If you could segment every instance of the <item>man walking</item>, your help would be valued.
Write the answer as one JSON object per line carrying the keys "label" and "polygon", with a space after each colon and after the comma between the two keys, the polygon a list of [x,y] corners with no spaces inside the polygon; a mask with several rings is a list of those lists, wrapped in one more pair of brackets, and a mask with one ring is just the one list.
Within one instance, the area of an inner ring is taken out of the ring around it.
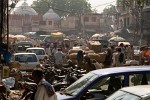
{"label": "man walking", "polygon": [[35,96],[34,100],[57,100],[57,99],[54,88],[52,87],[50,83],[47,82],[44,78],[43,72],[42,69],[38,68],[36,69],[34,69],[32,73],[32,75],[34,82],[38,85],[37,90],[35,94]]}

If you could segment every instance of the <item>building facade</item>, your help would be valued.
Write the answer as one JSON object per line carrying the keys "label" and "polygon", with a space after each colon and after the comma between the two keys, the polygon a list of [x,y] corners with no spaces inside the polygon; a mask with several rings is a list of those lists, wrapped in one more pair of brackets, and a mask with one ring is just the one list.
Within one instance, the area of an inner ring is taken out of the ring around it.
{"label": "building facade", "polygon": [[150,23],[150,18],[147,16],[150,16],[150,1],[148,0],[147,2],[143,2],[140,4],[137,3],[137,0],[130,0],[132,1],[124,0],[117,0],[117,7],[118,13],[117,17],[116,17],[118,21],[117,20],[117,25],[116,27],[118,28],[115,28],[122,31],[118,31],[124,34],[124,33],[128,33],[132,36],[130,36],[130,40],[134,40],[137,44],[137,41],[143,41],[142,43],[149,42],[150,34],[150,27],[149,29]]}
{"label": "building facade", "polygon": [[112,16],[110,16],[103,14],[97,14],[93,13],[89,14],[82,14],[78,16],[69,16],[61,19],[52,9],[50,9],[43,15],[38,14],[36,11],[25,2],[21,4],[22,5],[14,9],[14,10],[11,14],[9,20],[9,29],[10,33],[15,34],[22,34],[28,32],[44,31],[49,32],[53,32],[60,31],[68,33],[106,33],[110,31],[112,31],[110,27],[111,24],[112,26]]}
{"label": "building facade", "polygon": [[9,29],[10,33],[15,34],[22,34],[28,32],[42,31],[51,32],[55,30],[59,30],[60,26],[60,18],[52,9],[48,9],[50,10],[48,11],[43,15],[38,14],[36,11],[25,2],[23,3],[22,4],[22,5],[18,7],[13,10],[9,17]]}

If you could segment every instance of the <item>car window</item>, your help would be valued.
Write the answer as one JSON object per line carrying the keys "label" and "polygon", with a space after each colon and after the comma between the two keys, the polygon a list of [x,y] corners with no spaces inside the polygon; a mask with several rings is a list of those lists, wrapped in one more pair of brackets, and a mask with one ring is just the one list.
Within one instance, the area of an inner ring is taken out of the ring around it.
{"label": "car window", "polygon": [[38,61],[36,56],[33,54],[19,54],[21,55],[16,55],[15,57],[15,61],[17,61],[21,63],[30,62],[37,62]]}
{"label": "car window", "polygon": [[[88,89],[88,93],[89,92],[95,95],[95,92],[97,96],[98,94],[101,95],[102,94],[108,96],[116,91],[121,88],[122,88],[123,84],[124,76],[123,75],[119,75],[117,76],[112,76],[106,77],[102,79],[101,79],[95,83],[92,87]],[[99,92],[97,95],[98,90]]]}
{"label": "car window", "polygon": [[96,79],[98,76],[98,75],[91,73],[89,73],[85,75],[78,80],[67,88],[63,91],[63,93],[73,95],[75,95],[79,92],[88,84],[92,81]]}
{"label": "car window", "polygon": [[21,43],[17,45],[18,52],[19,51],[24,51],[28,48],[33,47],[33,45],[31,44],[27,44],[29,43],[23,44]]}
{"label": "car window", "polygon": [[150,73],[145,74],[147,73],[143,74],[133,74],[129,75],[129,86],[143,85],[148,85],[149,84],[150,86]]}
{"label": "car window", "polygon": [[124,91],[118,90],[120,91],[118,91],[113,94],[108,98],[105,100],[141,100],[141,97],[135,95]]}
{"label": "car window", "polygon": [[28,49],[27,52],[34,53],[37,55],[45,55],[45,51],[42,49]]}

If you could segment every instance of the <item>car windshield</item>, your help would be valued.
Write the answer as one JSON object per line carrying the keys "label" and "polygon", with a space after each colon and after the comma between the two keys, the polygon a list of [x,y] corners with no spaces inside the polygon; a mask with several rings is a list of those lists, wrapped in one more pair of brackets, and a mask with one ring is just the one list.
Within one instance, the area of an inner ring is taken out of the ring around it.
{"label": "car windshield", "polygon": [[108,98],[105,100],[141,100],[142,98],[141,97],[127,92],[120,90],[118,91],[113,94]]}
{"label": "car windshield", "polygon": [[45,55],[45,53],[43,49],[28,49],[27,52],[34,53],[37,55]]}
{"label": "car windshield", "polygon": [[87,87],[87,83],[88,84],[92,81],[96,79],[96,78],[99,76],[93,73],[89,73],[85,75],[78,80],[67,88],[63,91],[64,94],[75,95],[79,93],[86,85]]}
{"label": "car windshield", "polygon": [[18,51],[24,51],[28,48],[33,47],[32,44],[27,44],[29,43],[24,44],[20,44],[22,43],[18,44],[17,49],[18,47]]}
{"label": "car windshield", "polygon": [[19,54],[21,55],[16,55],[15,57],[15,61],[17,61],[21,63],[30,62],[37,62],[38,61],[36,56],[33,54]]}

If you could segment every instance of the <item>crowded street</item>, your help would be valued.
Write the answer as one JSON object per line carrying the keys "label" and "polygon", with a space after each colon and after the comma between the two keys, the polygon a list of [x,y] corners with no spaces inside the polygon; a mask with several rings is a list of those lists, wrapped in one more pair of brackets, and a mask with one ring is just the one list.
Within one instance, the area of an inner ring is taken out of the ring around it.
{"label": "crowded street", "polygon": [[[11,0],[11,4],[8,7],[10,1],[5,2],[2,0],[0,4],[1,15],[3,16],[0,20],[1,27],[0,44],[0,100],[149,100],[150,96],[150,89],[146,88],[150,85],[150,35],[148,25],[149,20],[145,17],[150,15],[150,9],[145,10],[147,6],[150,7],[150,2],[131,0],[122,0],[128,3],[128,5],[124,4],[120,0],[116,0],[105,5],[104,10],[100,13],[92,11],[90,4],[94,2],[84,0],[76,1],[68,1],[66,0],[62,1],[56,0],[58,2],[50,1],[35,0],[31,6],[29,0],[16,1]],[[81,9],[73,9],[75,4],[84,7]],[[136,91],[143,87],[143,93],[137,93]],[[129,9],[123,9],[128,13],[124,14],[122,10],[125,5]],[[49,5],[44,10],[45,2]],[[143,7],[136,10],[139,5]],[[8,11],[10,6],[11,11]],[[62,10],[60,3],[62,3]],[[1,6],[6,4],[7,6]],[[134,11],[130,10],[134,9]]]}

